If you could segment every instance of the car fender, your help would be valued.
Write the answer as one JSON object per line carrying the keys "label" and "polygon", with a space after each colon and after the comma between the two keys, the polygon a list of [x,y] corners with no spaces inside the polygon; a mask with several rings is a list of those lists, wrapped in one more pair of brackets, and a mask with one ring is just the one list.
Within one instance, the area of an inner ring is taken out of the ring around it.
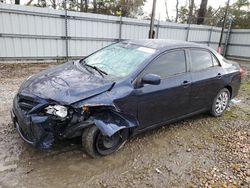
{"label": "car fender", "polygon": [[102,133],[102,134],[110,137],[120,130],[128,128],[133,128],[138,126],[138,121],[132,116],[128,114],[125,114],[121,112],[108,109],[107,110],[103,110],[99,112],[92,115],[94,122],[97,127]]}

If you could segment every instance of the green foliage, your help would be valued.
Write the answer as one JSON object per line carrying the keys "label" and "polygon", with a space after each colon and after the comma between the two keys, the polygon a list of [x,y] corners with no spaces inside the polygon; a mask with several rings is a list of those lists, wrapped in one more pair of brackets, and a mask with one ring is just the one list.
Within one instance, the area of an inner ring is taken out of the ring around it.
{"label": "green foliage", "polygon": [[[228,18],[233,18],[232,27],[233,28],[246,29],[250,29],[250,1],[248,0],[237,0],[236,2],[230,5],[228,12]],[[225,5],[219,8],[220,9],[215,9],[210,6],[207,9],[207,10],[204,23],[206,25],[217,26],[221,27],[223,22],[223,19],[225,14],[226,6],[226,2]],[[181,6],[180,9],[179,13],[179,17],[178,19],[180,23],[187,23],[188,18],[189,8],[188,6]],[[191,23],[195,24],[197,20],[198,9],[199,8],[195,6],[194,8],[193,15],[191,18]],[[229,19],[228,19],[226,23],[227,24],[229,23]]]}
{"label": "green foliage", "polygon": [[189,14],[188,16],[189,11],[187,7],[183,6],[181,6],[179,10],[179,12],[178,19],[180,23],[187,23],[188,19]]}
{"label": "green foliage", "polygon": [[92,9],[90,9],[90,12],[94,12],[102,14],[112,15],[116,15],[116,13],[121,12],[121,16],[127,16],[134,17],[138,15],[142,14],[142,7],[144,4],[146,0],[97,0],[92,2],[93,6],[91,7],[94,7],[94,3],[96,2],[96,10]]}
{"label": "green foliage", "polygon": [[[95,13],[110,15],[124,16],[129,17],[135,17],[143,15],[143,11],[142,8],[146,0],[67,0],[67,9],[73,11],[81,11]],[[53,8],[64,9],[65,5],[65,0],[58,0],[60,1],[52,0],[39,0],[34,4],[30,4],[34,1],[33,0],[29,0],[28,4],[26,5],[31,5],[39,7],[49,7],[51,6]]]}
{"label": "green foliage", "polygon": [[[179,23],[187,23],[189,18],[189,16],[190,6],[189,8],[186,4],[186,6],[181,6],[180,8],[178,17]],[[190,24],[196,24],[197,21],[198,7],[194,5],[193,10],[193,12],[190,19]]]}
{"label": "green foliage", "polygon": [[229,10],[229,15],[231,15],[233,19],[233,25],[232,23],[233,28],[250,28],[250,2],[247,0],[239,0],[231,6]]}
{"label": "green foliage", "polygon": [[47,3],[46,0],[39,0],[36,2],[38,3],[33,6],[42,7],[47,7]]}
{"label": "green foliage", "polygon": [[78,4],[77,0],[68,0],[68,10],[74,10],[72,11],[77,10]]}

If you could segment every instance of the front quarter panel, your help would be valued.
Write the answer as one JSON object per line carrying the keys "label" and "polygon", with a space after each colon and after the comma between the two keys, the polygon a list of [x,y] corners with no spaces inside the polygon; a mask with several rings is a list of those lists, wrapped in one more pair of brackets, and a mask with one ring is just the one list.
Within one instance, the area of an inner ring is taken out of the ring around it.
{"label": "front quarter panel", "polygon": [[90,119],[92,119],[94,124],[97,126],[104,135],[111,136],[117,132],[123,129],[129,128],[133,128],[138,126],[138,122],[136,117],[137,113],[137,107],[136,102],[129,102],[129,97],[133,91],[132,84],[128,84],[123,82],[124,83],[119,83],[113,87],[111,91],[108,91],[101,94],[88,99],[83,100],[74,104],[74,108],[80,108],[87,107],[90,112]]}

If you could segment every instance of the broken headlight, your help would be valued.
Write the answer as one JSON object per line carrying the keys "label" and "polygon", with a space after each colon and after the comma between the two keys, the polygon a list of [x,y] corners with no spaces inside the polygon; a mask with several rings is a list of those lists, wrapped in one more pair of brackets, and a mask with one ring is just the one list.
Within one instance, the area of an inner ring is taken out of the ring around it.
{"label": "broken headlight", "polygon": [[54,115],[59,117],[64,118],[68,115],[68,108],[64,106],[60,105],[49,105],[49,106],[45,108],[45,112],[48,114]]}

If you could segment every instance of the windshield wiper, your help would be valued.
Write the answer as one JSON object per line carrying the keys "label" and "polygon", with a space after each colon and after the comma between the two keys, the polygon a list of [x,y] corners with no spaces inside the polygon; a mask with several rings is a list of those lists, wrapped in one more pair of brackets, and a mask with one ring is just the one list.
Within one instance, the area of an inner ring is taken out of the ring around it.
{"label": "windshield wiper", "polygon": [[[87,67],[86,66],[91,68],[95,70],[104,78],[103,74],[107,75],[109,74],[99,68],[95,66],[90,65],[85,62],[84,59],[82,59],[79,61],[83,66]],[[86,69],[89,71],[87,68]]]}
{"label": "windshield wiper", "polygon": [[104,77],[103,74],[107,75],[109,74],[95,66],[90,65],[85,63],[84,65],[89,67],[95,70],[103,77]]}

